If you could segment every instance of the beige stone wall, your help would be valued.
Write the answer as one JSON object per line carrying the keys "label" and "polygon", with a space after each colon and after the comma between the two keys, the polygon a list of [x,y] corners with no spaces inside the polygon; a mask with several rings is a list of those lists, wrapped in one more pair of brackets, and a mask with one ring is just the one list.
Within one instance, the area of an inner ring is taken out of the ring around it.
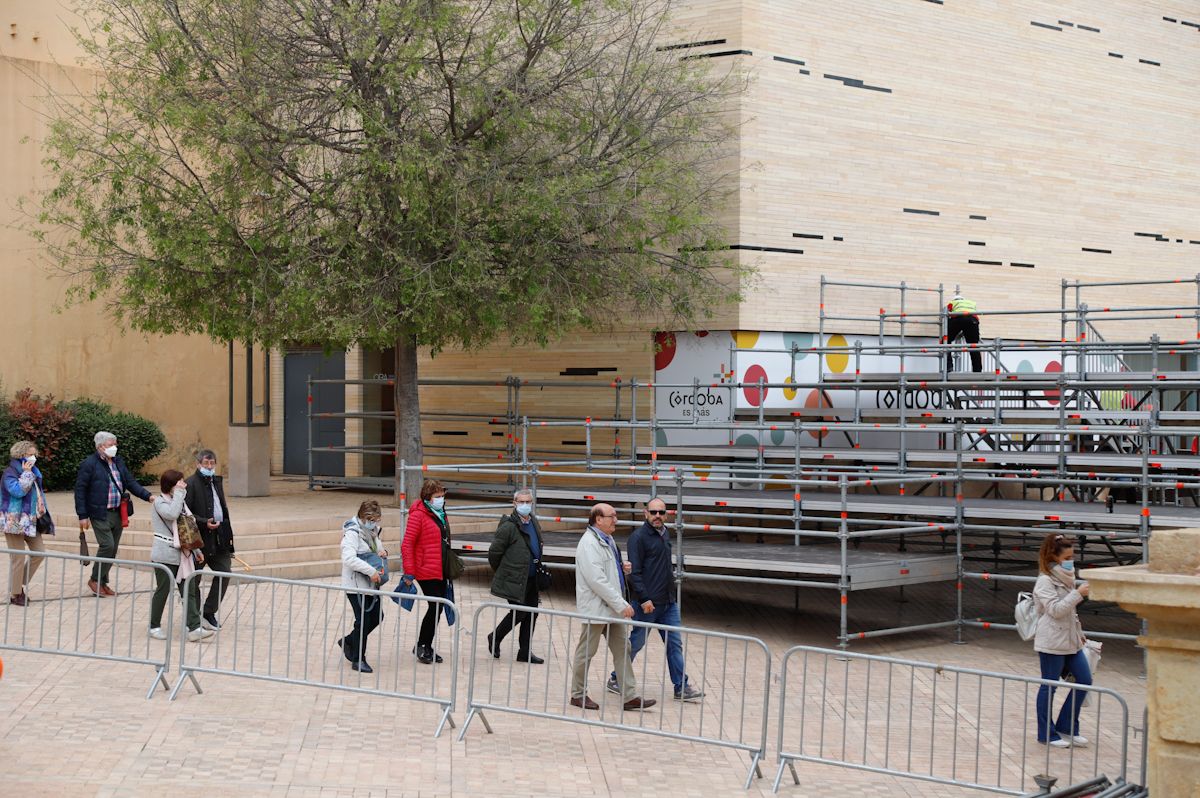
{"label": "beige stone wall", "polygon": [[[8,395],[24,387],[60,398],[90,397],[150,418],[161,425],[171,448],[150,470],[191,462],[189,449],[200,443],[222,452],[226,447],[227,385],[226,349],[199,337],[151,337],[119,330],[100,302],[60,309],[69,277],[50,268],[37,243],[28,233],[29,221],[16,203],[46,181],[39,148],[46,129],[42,111],[43,82],[61,93],[93,85],[92,72],[9,55],[12,49],[42,57],[65,42],[64,34],[49,26],[43,8],[29,4],[39,25],[18,23],[19,37],[8,36],[10,20],[21,19],[21,14],[0,15],[0,196],[0,284],[5,285],[5,335],[0,338],[0,389]],[[24,35],[30,27],[40,31],[39,44]]]}
{"label": "beige stone wall", "polygon": [[[740,243],[804,249],[804,255],[760,253],[761,289],[742,306],[741,326],[747,329],[814,330],[817,283],[820,274],[855,280],[963,287],[984,309],[1058,307],[1061,278],[1101,280],[1194,275],[1200,262],[1200,159],[1196,159],[1200,114],[1191,96],[1200,65],[1200,31],[1162,18],[1200,20],[1194,3],[958,2],[883,0],[817,4],[770,0],[745,0],[741,33],[720,49],[749,49],[756,79],[745,108],[744,162],[761,166],[746,173],[741,194]],[[1094,305],[1195,302],[1194,288],[1096,292]],[[1029,319],[985,321],[985,334],[1058,336],[1056,319],[1033,325]],[[837,297],[835,307],[898,310],[895,298],[862,293]],[[1179,328],[1192,338],[1194,325],[1153,324],[1166,336]],[[855,79],[890,92],[853,87],[826,75]],[[1148,335],[1147,324],[1121,326],[1126,335]],[[1171,242],[1136,236],[1135,232],[1159,233]],[[905,208],[936,211],[939,215],[904,213]],[[823,239],[795,239],[794,233],[822,235]],[[969,260],[996,261],[1004,265],[969,264]]]}
{"label": "beige stone wall", "polygon": [[[1186,276],[1200,270],[1200,115],[1191,95],[1200,67],[1200,31],[1162,18],[1200,22],[1192,3],[984,2],[980,0],[875,0],[822,4],[769,0],[687,0],[677,10],[671,44],[722,41],[679,51],[698,55],[744,50],[751,53],[714,57],[713,68],[747,68],[753,75],[750,93],[734,112],[742,130],[735,149],[745,172],[723,217],[732,245],[803,250],[803,254],[740,249],[737,256],[762,270],[753,293],[711,327],[805,331],[817,328],[818,276],[964,288],[984,309],[1058,307],[1060,280]],[[226,401],[225,348],[200,339],[167,340],[120,333],[98,304],[53,313],[62,296],[63,276],[48,272],[14,205],[43,182],[39,79],[60,90],[91,84],[92,74],[73,65],[79,53],[62,21],[68,17],[55,0],[7,0],[0,12],[0,278],[21,294],[9,304],[9,329],[32,329],[33,335],[0,341],[0,379],[6,392],[25,385],[60,396],[90,395],[157,420],[177,451],[199,440],[223,449]],[[494,347],[471,355],[444,353],[423,363],[425,376],[488,378],[512,374],[557,379],[569,367],[616,367],[591,381],[651,376],[650,320],[636,319],[603,333],[574,335],[548,349]],[[523,391],[523,413],[584,416],[611,405],[607,389],[573,392]],[[425,409],[504,412],[502,390],[428,389]],[[1084,297],[1094,305],[1194,303],[1193,288],[1103,291]],[[830,291],[829,312],[898,311],[894,294]],[[1058,337],[1057,318],[985,320],[984,335]],[[1150,334],[1191,339],[1195,326],[1188,322],[1101,326],[1110,339]],[[282,370],[276,357],[273,375],[272,461],[282,464]],[[494,429],[459,424],[470,432],[463,445],[494,444]],[[543,431],[534,448],[561,448],[576,436]],[[908,311],[935,310],[932,298],[916,299]],[[891,91],[853,86],[830,75]],[[370,401],[356,391],[347,406]]]}

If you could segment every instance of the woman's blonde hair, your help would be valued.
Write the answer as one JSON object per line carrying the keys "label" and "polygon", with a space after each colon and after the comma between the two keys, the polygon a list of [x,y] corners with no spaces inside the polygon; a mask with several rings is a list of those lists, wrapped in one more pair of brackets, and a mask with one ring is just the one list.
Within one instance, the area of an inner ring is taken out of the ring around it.
{"label": "woman's blonde hair", "polygon": [[37,448],[36,443],[28,440],[19,440],[12,445],[10,449],[10,455],[11,459],[20,459],[25,457],[30,448]]}

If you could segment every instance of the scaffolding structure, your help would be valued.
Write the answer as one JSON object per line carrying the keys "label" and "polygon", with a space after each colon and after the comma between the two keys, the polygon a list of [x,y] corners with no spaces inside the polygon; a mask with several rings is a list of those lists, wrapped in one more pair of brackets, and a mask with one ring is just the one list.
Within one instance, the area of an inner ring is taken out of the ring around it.
{"label": "scaffolding structure", "polygon": [[[1144,560],[1153,528],[1200,525],[1200,376],[1194,368],[1200,349],[1200,275],[1185,280],[1093,283],[1063,281],[1062,308],[985,314],[1057,317],[1063,334],[1058,341],[991,340],[978,346],[988,357],[983,373],[952,372],[945,361],[965,355],[971,344],[945,344],[944,289],[822,280],[821,329],[813,347],[755,351],[791,356],[791,374],[785,382],[719,380],[708,384],[581,380],[435,381],[441,387],[491,385],[505,389],[505,413],[442,411],[432,416],[503,428],[504,442],[479,459],[433,450],[422,464],[400,464],[402,496],[406,480],[433,473],[480,501],[456,507],[459,515],[494,518],[516,485],[535,487],[540,518],[561,524],[582,525],[589,504],[604,500],[631,511],[625,526],[637,525],[635,510],[648,496],[661,495],[671,508],[680,590],[687,581],[715,580],[836,591],[840,600],[839,642],[923,630],[1008,625],[964,616],[962,595],[965,582],[1030,582],[1031,553],[1049,529],[1075,535],[1086,564],[1122,564]],[[955,617],[888,629],[850,630],[849,599],[853,591],[938,581],[953,582],[957,595]],[[727,391],[731,407],[738,392],[809,389],[849,400],[845,407],[744,409],[727,421],[659,419],[653,391]],[[612,392],[612,414],[573,418],[529,414],[521,402],[521,389]],[[1095,287],[1195,284],[1196,304],[1088,307],[1083,301]],[[1195,339],[1105,340],[1093,326],[1096,314],[1115,320],[1196,320]],[[825,286],[899,292],[900,312],[881,310],[878,319],[825,312]],[[878,321],[878,337],[830,347],[824,321]],[[719,433],[728,445],[659,445],[660,434],[682,429]],[[1054,354],[1060,370],[1036,373],[1014,371],[1006,364],[1036,352]],[[392,478],[327,478],[310,474],[311,485],[395,488]],[[546,554],[570,565],[573,536],[551,532]],[[915,290],[938,298],[939,312],[913,311],[908,295]],[[796,361],[813,353],[822,364],[815,379],[799,380]],[[570,450],[546,444],[547,432],[576,434],[582,446]],[[884,357],[899,365],[895,371],[867,372],[862,363]],[[456,542],[468,556],[487,544],[486,535]],[[833,354],[854,366],[836,374],[823,366]],[[916,324],[938,332],[931,342],[912,334]],[[891,324],[900,329],[899,340],[885,340]],[[745,435],[754,436],[755,446],[734,446]]]}

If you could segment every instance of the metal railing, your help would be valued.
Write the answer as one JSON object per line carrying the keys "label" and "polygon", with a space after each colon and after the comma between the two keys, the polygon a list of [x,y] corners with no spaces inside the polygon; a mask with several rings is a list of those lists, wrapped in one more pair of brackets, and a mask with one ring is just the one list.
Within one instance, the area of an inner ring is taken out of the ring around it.
{"label": "metal railing", "polygon": [[[1123,783],[1129,766],[1129,709],[1123,697],[1107,688],[931,663],[796,645],[782,656],[776,738],[780,760],[773,787],[777,792],[786,768],[798,785],[794,761],[801,760],[1015,795],[1029,791],[1034,774],[1055,776],[1068,783],[1105,774]],[[1086,747],[1055,748],[1037,740],[1038,693],[1044,686],[1052,691],[1048,714],[1052,719],[1061,703],[1082,704],[1078,733],[1089,740]]]}
{"label": "metal railing", "polygon": [[[404,595],[415,603],[409,612],[394,603],[392,590],[349,590],[337,584],[280,579],[234,572],[220,576],[230,583],[220,607],[221,629],[201,646],[180,644],[178,677],[169,697],[174,701],[185,682],[190,682],[198,693],[202,691],[196,674],[214,674],[377,695],[431,704],[442,708],[434,736],[439,736],[445,725],[455,726],[451,715],[456,701],[460,622],[451,625],[449,633],[442,633],[444,614],[459,615],[457,606],[444,598]],[[346,597],[356,595],[360,602],[379,601],[383,619],[357,650],[347,653],[340,642],[353,630],[355,613]],[[417,662],[415,648],[422,618],[431,606],[440,607],[433,643],[434,650],[449,637],[446,664],[428,665]],[[365,660],[373,669],[372,674],[351,669],[351,659]],[[209,572],[198,572],[188,577],[189,581],[213,575]]]}
{"label": "metal railing", "polygon": [[[26,573],[33,572],[25,587],[27,603],[24,607],[9,603],[4,608],[0,649],[76,657],[147,666],[156,670],[146,698],[152,698],[158,686],[169,690],[166,674],[171,665],[171,650],[176,633],[175,590],[166,600],[160,625],[164,641],[149,637],[151,602],[158,579],[165,577],[174,587],[174,579],[166,566],[149,562],[0,548],[0,560],[15,556],[29,557]],[[109,566],[107,583],[115,596],[98,596],[88,588],[92,564]]]}
{"label": "metal railing", "polygon": [[[657,701],[656,707],[623,711],[621,696],[610,695],[605,686],[611,672],[620,670],[604,655],[591,663],[582,679],[584,695],[599,704],[594,710],[571,704],[573,671],[562,663],[550,663],[544,668],[514,667],[511,646],[495,657],[479,651],[471,658],[467,703],[468,714],[458,737],[463,740],[475,716],[493,733],[484,711],[502,712],[646,734],[740,750],[752,757],[744,786],[748,789],[755,776],[762,777],[760,765],[766,754],[771,663],[770,650],[759,638],[693,628],[594,617],[568,612],[522,606],[521,611],[532,613],[539,640],[549,638],[560,649],[573,652],[578,643],[599,647],[599,639],[580,639],[586,635],[600,635],[595,625],[606,624],[620,628],[626,653],[631,629],[644,629],[647,643],[633,661],[632,670],[640,697]],[[679,634],[685,684],[705,693],[695,701],[676,700],[672,674],[664,646],[649,644],[654,634]],[[486,632],[514,609],[508,604],[486,603],[477,608],[472,618],[472,638],[485,646]],[[509,638],[515,643],[515,630]]]}

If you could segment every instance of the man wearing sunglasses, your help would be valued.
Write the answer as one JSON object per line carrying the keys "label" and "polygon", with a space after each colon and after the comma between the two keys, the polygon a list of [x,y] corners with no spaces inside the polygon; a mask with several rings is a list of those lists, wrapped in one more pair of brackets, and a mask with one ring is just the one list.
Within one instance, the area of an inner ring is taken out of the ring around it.
{"label": "man wearing sunglasses", "polygon": [[[627,555],[632,567],[630,578],[631,595],[636,601],[634,620],[674,627],[681,627],[681,618],[675,592],[670,534],[666,525],[667,509],[663,499],[655,498],[646,503],[645,521],[631,536],[627,544]],[[679,701],[694,702],[702,700],[704,693],[687,683],[681,634],[659,629],[659,635],[666,645],[669,674],[674,687],[674,698]],[[632,629],[630,643],[630,660],[634,660],[646,642],[647,628],[636,626]],[[614,671],[605,687],[611,692],[620,692]]]}

